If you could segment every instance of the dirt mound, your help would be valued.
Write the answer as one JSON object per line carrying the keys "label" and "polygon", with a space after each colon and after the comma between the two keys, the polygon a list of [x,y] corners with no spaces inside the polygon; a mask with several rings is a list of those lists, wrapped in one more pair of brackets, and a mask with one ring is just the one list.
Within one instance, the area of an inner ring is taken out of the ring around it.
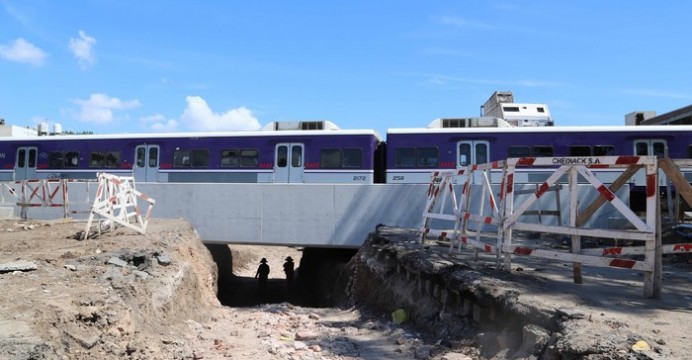
{"label": "dirt mound", "polygon": [[186,321],[208,321],[213,308],[218,308],[214,262],[194,230],[186,222],[178,220],[157,220],[149,224],[148,235],[139,235],[129,230],[107,233],[97,240],[77,241],[72,236],[84,228],[84,222],[61,221],[57,222],[28,222],[0,221],[0,263],[25,265],[0,273],[0,285],[4,299],[0,303],[0,346],[0,359],[82,358],[99,359],[128,357],[134,359],[167,359],[192,357],[194,349],[176,342],[188,328]]}

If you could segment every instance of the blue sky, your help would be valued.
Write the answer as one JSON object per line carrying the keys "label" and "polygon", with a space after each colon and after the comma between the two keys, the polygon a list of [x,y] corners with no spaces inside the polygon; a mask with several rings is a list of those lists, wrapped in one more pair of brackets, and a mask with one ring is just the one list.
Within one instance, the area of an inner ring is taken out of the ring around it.
{"label": "blue sky", "polygon": [[258,1],[0,0],[0,116],[13,125],[33,126],[42,121],[61,124],[65,130],[89,130],[97,133],[255,129],[273,121],[302,120],[329,120],[346,129],[374,128],[384,135],[387,128],[423,127],[437,117],[476,117],[482,105],[494,91],[513,91],[516,102],[548,104],[557,125],[622,125],[628,112],[644,110],[661,114],[692,103],[692,29],[689,25],[692,2],[684,1],[419,1]]}

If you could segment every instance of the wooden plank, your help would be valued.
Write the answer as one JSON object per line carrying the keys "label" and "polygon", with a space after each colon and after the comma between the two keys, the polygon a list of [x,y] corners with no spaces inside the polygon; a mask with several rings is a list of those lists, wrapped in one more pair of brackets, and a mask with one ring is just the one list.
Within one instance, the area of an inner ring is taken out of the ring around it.
{"label": "wooden plank", "polygon": [[[578,227],[583,225],[601,206],[608,201],[603,196],[599,196],[590,204],[583,210],[585,211],[580,212],[576,220],[576,226]],[[630,166],[613,182],[609,188],[615,194],[622,186],[626,184],[629,180],[642,166],[636,165],[638,166]]]}
{"label": "wooden plank", "polygon": [[690,206],[692,206],[692,187],[684,176],[680,171],[677,165],[669,158],[665,158],[658,161],[659,168],[661,168],[668,177],[669,180],[675,185],[677,192],[686,202]]}

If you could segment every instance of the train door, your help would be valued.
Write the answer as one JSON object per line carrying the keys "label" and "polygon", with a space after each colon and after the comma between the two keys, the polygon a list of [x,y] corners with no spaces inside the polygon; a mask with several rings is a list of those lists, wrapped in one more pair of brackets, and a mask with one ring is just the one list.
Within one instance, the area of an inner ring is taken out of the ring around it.
{"label": "train door", "polygon": [[274,182],[281,183],[300,183],[304,182],[304,144],[300,143],[280,143],[276,145],[275,151],[274,174]]}
{"label": "train door", "polygon": [[[655,156],[660,159],[668,156],[668,148],[666,140],[660,139],[641,139],[634,141],[634,154],[638,156]],[[665,186],[667,182],[667,178],[664,172],[660,170],[658,175],[659,181],[659,185]]]}
{"label": "train door", "polygon": [[658,139],[644,139],[640,140],[634,140],[634,154],[638,156],[656,156],[659,158],[667,157],[668,152],[668,148],[666,140]]}
{"label": "train door", "polygon": [[136,182],[154,182],[158,181],[159,163],[159,156],[160,150],[158,145],[138,145],[135,149],[134,177]]}
{"label": "train door", "polygon": [[36,179],[36,174],[37,156],[38,152],[36,147],[18,147],[16,155],[16,159],[14,171],[14,180],[21,180]]}
{"label": "train door", "polygon": [[[488,141],[476,140],[471,140],[469,141],[459,141],[457,144],[457,156],[456,165],[457,169],[471,165],[489,163],[489,145]],[[475,184],[479,182],[481,174],[477,174],[478,177],[473,179]]]}

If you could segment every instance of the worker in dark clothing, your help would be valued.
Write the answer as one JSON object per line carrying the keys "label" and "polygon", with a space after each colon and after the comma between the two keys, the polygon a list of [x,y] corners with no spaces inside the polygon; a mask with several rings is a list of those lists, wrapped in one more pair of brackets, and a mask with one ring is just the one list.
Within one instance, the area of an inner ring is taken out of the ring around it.
{"label": "worker in dark clothing", "polygon": [[293,285],[292,286],[294,275],[294,264],[293,260],[290,256],[286,258],[286,262],[283,264],[283,268],[286,276],[287,286],[289,291],[291,290]]}
{"label": "worker in dark clothing", "polygon": [[270,268],[267,262],[266,258],[262,258],[259,266],[256,273],[255,278],[258,279],[258,294],[263,297],[266,296],[266,292],[268,279],[268,276],[270,272]]}

